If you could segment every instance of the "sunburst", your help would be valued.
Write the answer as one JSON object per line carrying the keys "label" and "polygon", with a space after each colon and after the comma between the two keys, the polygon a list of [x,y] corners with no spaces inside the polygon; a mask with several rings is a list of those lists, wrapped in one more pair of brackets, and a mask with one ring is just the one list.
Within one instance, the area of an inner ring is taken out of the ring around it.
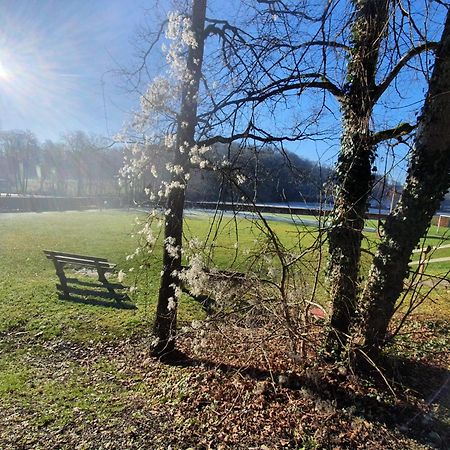
{"label": "sunburst", "polygon": [[10,81],[13,77],[13,75],[11,71],[5,66],[1,60],[0,61],[0,80],[6,81]]}

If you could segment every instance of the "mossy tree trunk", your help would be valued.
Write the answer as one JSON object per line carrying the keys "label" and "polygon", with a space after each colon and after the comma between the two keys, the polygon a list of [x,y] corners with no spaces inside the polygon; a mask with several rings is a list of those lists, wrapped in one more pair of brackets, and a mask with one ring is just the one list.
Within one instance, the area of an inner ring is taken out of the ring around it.
{"label": "mossy tree trunk", "polygon": [[408,266],[412,251],[417,245],[429,226],[433,216],[450,187],[450,13],[448,13],[440,45],[436,54],[436,60],[427,95],[417,129],[415,147],[412,153],[406,182],[401,200],[392,214],[388,217],[384,226],[384,235],[378,249],[369,273],[368,281],[362,297],[362,308],[366,313],[360,329],[363,339],[363,348],[376,358],[386,339],[388,326],[393,315],[395,304],[403,289],[404,280],[408,273]]}
{"label": "mossy tree trunk", "polygon": [[342,102],[343,116],[343,134],[341,140],[341,149],[336,170],[337,191],[332,216],[332,224],[328,234],[329,244],[329,276],[332,311],[330,329],[327,339],[327,350],[339,355],[345,346],[351,323],[355,313],[358,290],[358,279],[360,260],[362,233],[369,195],[372,187],[372,175],[371,168],[375,155],[376,146],[373,142],[370,127],[370,122],[374,105],[376,101],[376,76],[380,47],[384,38],[391,0],[354,1],[356,11],[352,29],[352,49],[347,71],[347,88]]}
{"label": "mossy tree trunk", "polygon": [[187,178],[186,175],[189,171],[190,161],[189,151],[193,147],[195,140],[195,129],[197,125],[197,116],[198,96],[204,45],[204,28],[206,8],[206,0],[193,0],[192,13],[192,28],[196,38],[197,45],[194,47],[190,46],[187,57],[187,78],[183,85],[180,114],[178,118],[177,139],[173,166],[182,166],[182,173],[172,173],[171,186],[168,194],[165,223],[165,244],[163,250],[163,267],[160,285],[157,309],[153,332],[158,342],[153,349],[153,355],[160,356],[174,351],[177,320],[177,301],[174,288],[180,284],[177,274],[181,269],[181,253],[183,226],[183,216]]}

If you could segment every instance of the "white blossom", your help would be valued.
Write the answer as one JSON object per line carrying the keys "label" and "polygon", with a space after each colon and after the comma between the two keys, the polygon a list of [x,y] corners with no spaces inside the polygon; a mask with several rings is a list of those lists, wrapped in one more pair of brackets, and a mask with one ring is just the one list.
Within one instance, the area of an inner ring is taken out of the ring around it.
{"label": "white blossom", "polygon": [[193,238],[188,241],[188,243],[189,249],[194,250],[200,249],[203,245],[203,242],[199,239],[196,237]]}
{"label": "white blossom", "polygon": [[185,189],[186,185],[184,183],[177,181],[173,181],[169,183],[168,182],[164,182],[163,185],[165,186],[165,190],[163,194],[163,196],[167,197],[172,190],[175,189]]}
{"label": "white blossom", "polygon": [[203,291],[208,282],[208,276],[203,269],[203,263],[201,255],[198,254],[191,257],[189,261],[190,264],[188,269],[184,269],[180,275],[180,279],[185,282],[189,284],[191,291],[194,295],[200,295]]}
{"label": "white blossom", "polygon": [[173,297],[169,297],[168,302],[167,310],[171,311],[176,309],[176,303]]}
{"label": "white blossom", "polygon": [[[167,77],[157,76],[149,85],[145,93],[141,98],[141,105],[142,113],[152,113],[156,111],[161,112],[170,112],[169,106],[174,99],[173,90],[173,86]],[[148,119],[147,115],[145,118]]]}
{"label": "white blossom", "polygon": [[176,142],[176,134],[168,133],[170,134],[166,134],[165,137],[164,142],[165,140],[165,146],[168,148],[172,148],[175,146]]}
{"label": "white blossom", "polygon": [[238,173],[236,176],[236,181],[238,185],[241,185],[245,183],[246,179],[246,177],[242,174]]}
{"label": "white blossom", "polygon": [[175,239],[176,238],[168,236],[164,241],[165,248],[171,258],[179,258],[180,246],[176,245],[175,244]]}
{"label": "white blossom", "polygon": [[174,165],[170,163],[167,163],[166,165],[166,169],[171,173],[173,173],[179,175],[183,173],[184,171],[183,167],[180,165]]}

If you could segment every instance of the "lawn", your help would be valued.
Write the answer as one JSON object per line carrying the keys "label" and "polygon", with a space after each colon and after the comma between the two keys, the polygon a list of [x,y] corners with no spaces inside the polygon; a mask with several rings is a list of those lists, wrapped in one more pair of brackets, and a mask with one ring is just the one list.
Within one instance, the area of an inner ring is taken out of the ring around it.
{"label": "lawn", "polygon": [[[156,301],[160,268],[160,250],[154,250],[145,278],[129,271],[134,263],[126,258],[137,246],[135,217],[139,212],[105,211],[94,212],[0,214],[1,277],[0,288],[0,449],[32,449],[169,448],[250,448],[325,448],[339,441],[351,449],[363,442],[369,448],[427,448],[429,429],[420,439],[391,426],[385,412],[396,408],[396,399],[375,400],[370,409],[375,416],[381,407],[383,420],[364,416],[366,393],[373,392],[374,386],[360,385],[353,381],[343,391],[333,385],[334,367],[324,377],[326,393],[317,387],[317,379],[275,356],[273,360],[267,330],[245,330],[231,325],[201,338],[189,331],[180,338],[180,348],[197,359],[187,367],[163,364],[150,358],[150,330]],[[119,308],[114,302],[80,303],[59,299],[55,288],[56,278],[53,266],[43,253],[44,249],[106,257],[127,273],[124,283],[136,284],[138,290],[131,295],[135,309]],[[213,258],[216,265],[225,268],[235,259],[234,269],[244,270],[254,249],[262,243],[260,226],[243,219],[234,220],[224,217],[219,230],[210,232],[209,240],[214,242]],[[298,251],[309,246],[318,236],[315,228],[299,228],[284,222],[270,222],[287,248]],[[202,308],[188,296],[183,296],[179,313],[180,327],[206,316]],[[200,214],[187,219],[186,239],[208,237],[211,219]],[[304,383],[300,390],[278,385],[276,380],[284,370],[298,371]],[[439,308],[424,310],[428,315],[440,310],[445,317],[449,301],[442,293]],[[444,421],[433,440],[440,439],[448,428]],[[236,229],[239,233],[239,255],[235,258]],[[435,344],[438,350],[449,342],[443,338]],[[278,342],[274,356],[285,345]],[[369,240],[376,240],[375,233],[367,233]],[[429,236],[428,241],[434,243],[439,239]],[[250,367],[249,360],[260,369]]]}
{"label": "lawn", "polygon": [[[56,250],[107,257],[125,269],[128,265],[125,259],[127,254],[134,250],[135,243],[131,237],[133,226],[133,216],[129,214],[110,212],[91,213],[87,212],[69,212],[65,213],[45,213],[3,214],[0,218],[0,231],[2,238],[2,252],[4,256],[0,262],[0,269],[3,275],[0,288],[2,299],[0,306],[1,321],[0,330],[4,332],[16,329],[27,333],[43,335],[48,339],[63,335],[72,340],[100,339],[127,334],[135,328],[145,326],[150,317],[149,304],[143,304],[136,310],[124,310],[76,304],[59,300],[55,288],[56,277],[53,265],[45,257],[43,250]],[[155,266],[154,274],[160,269]]]}
{"label": "lawn", "polygon": [[[145,276],[137,278],[134,272],[127,272],[137,262],[127,260],[127,255],[132,254],[138,245],[136,218],[144,219],[144,214],[137,212],[102,211],[98,212],[82,212],[2,214],[0,220],[1,249],[3,256],[0,261],[0,270],[3,276],[0,282],[0,333],[16,329],[50,338],[62,335],[73,340],[94,340],[111,339],[147,329],[151,323],[155,305],[161,267],[159,245],[155,249]],[[124,283],[137,284],[138,290],[131,296],[138,309],[119,309],[112,307],[78,304],[59,300],[55,288],[56,277],[52,263],[46,259],[43,250],[54,250],[105,257],[117,264],[118,268],[128,273]],[[231,218],[224,218],[219,224],[217,220],[212,228],[212,237],[218,225],[220,237],[214,241],[211,257],[216,265],[223,268],[229,268],[229,262],[234,259],[236,225],[238,229],[240,253],[233,267],[243,270],[245,262],[242,256],[246,249],[254,249],[256,240],[261,233],[259,228],[245,219],[239,219],[237,224]],[[205,240],[213,221],[202,215],[187,220],[185,233],[188,240],[195,236]],[[296,244],[298,235],[296,227],[285,223],[272,223],[274,231],[281,236],[285,244],[291,247]],[[181,322],[190,321],[203,315],[200,307],[188,297],[182,302],[179,318]],[[314,240],[314,231],[303,234],[302,245],[308,245]]]}

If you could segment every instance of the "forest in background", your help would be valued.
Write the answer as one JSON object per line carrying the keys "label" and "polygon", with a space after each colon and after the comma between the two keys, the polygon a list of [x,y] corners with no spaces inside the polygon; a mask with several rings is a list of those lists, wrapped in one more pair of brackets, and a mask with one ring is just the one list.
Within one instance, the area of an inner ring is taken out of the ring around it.
{"label": "forest in background", "polygon": [[[27,130],[12,130],[0,132],[0,192],[7,193],[60,196],[119,196],[130,202],[145,203],[148,198],[145,194],[146,189],[154,190],[164,180],[169,180],[170,176],[167,166],[172,157],[171,152],[165,148],[155,148],[152,152],[153,158],[147,162],[148,168],[144,176],[131,176],[121,172],[125,158],[131,158],[130,150],[121,145],[112,145],[99,136],[81,131],[67,133],[58,141],[47,140],[40,142],[32,132]],[[273,146],[259,147],[217,144],[212,147],[208,157],[215,164],[224,163],[221,171],[193,168],[187,194],[188,201],[210,201],[239,202],[243,197],[258,203],[277,203],[281,202],[298,203],[331,203],[333,196],[333,169],[316,161],[311,161],[289,151],[281,152]],[[371,206],[388,208],[394,194],[396,199],[400,188],[391,181],[374,172],[375,179],[371,202]],[[240,185],[234,185],[224,174],[225,165],[231,171],[240,171]]]}

